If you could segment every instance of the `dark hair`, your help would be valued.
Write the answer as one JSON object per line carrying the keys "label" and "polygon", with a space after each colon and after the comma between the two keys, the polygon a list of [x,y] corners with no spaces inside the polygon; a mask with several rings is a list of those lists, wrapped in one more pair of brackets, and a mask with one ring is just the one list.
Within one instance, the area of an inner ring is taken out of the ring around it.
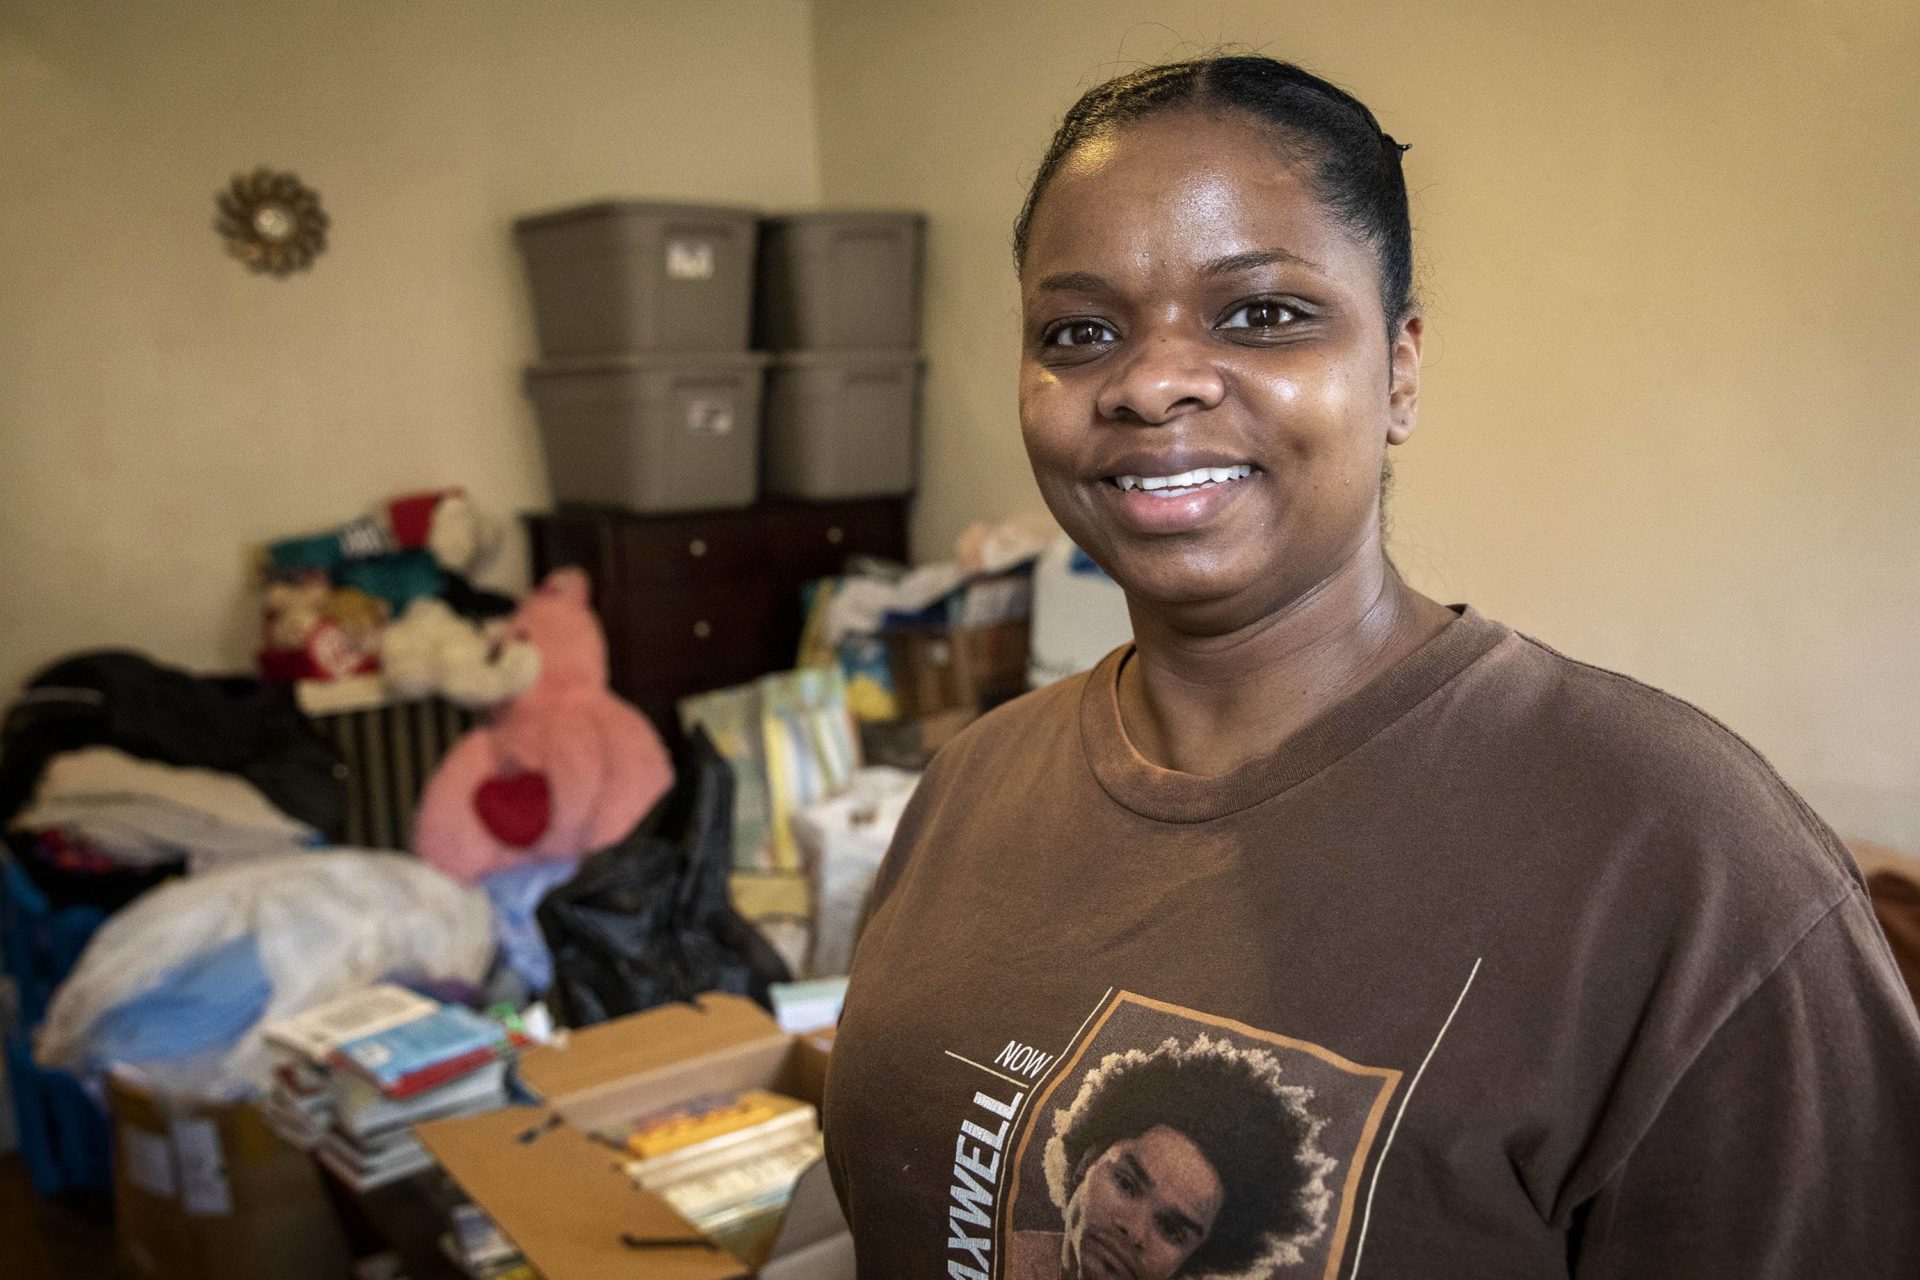
{"label": "dark hair", "polygon": [[1380,291],[1390,338],[1412,306],[1411,227],[1401,157],[1405,148],[1382,130],[1371,111],[1352,95],[1293,64],[1261,56],[1218,56],[1145,68],[1105,82],[1085,93],[1063,118],[1036,173],[1013,233],[1015,264],[1024,268],[1031,224],[1038,203],[1062,162],[1082,143],[1142,118],[1177,109],[1242,113],[1273,129],[1308,162],[1310,178],[1324,204],[1351,233],[1375,250],[1379,263]]}
{"label": "dark hair", "polygon": [[1194,1144],[1211,1165],[1223,1188],[1222,1204],[1210,1231],[1182,1273],[1246,1271],[1288,1237],[1309,1238],[1318,1233],[1323,1208],[1313,1198],[1325,1162],[1314,1143],[1316,1126],[1301,1106],[1276,1087],[1269,1059],[1204,1044],[1183,1052],[1171,1040],[1152,1054],[1112,1055],[1092,1074],[1072,1109],[1056,1118],[1057,1136],[1068,1173],[1065,1187],[1068,1200],[1101,1155],[1118,1142],[1136,1138],[1159,1125],[1177,1131]]}

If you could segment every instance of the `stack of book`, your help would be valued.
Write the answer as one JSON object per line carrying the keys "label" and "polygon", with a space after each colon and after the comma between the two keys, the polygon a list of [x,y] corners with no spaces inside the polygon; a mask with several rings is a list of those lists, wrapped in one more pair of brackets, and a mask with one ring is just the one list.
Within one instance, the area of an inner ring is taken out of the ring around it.
{"label": "stack of book", "polygon": [[410,1133],[412,1125],[429,1120],[493,1109],[505,1104],[507,1064],[517,1041],[502,1025],[462,1007],[443,1004],[398,987],[383,985],[357,992],[266,1029],[266,1038],[281,1054],[274,1087],[261,1110],[284,1139],[312,1153],[348,1186],[364,1192],[427,1170],[434,1161]]}
{"label": "stack of book", "polygon": [[540,1280],[517,1249],[484,1212],[468,1202],[453,1206],[449,1213],[449,1231],[440,1238],[441,1251],[460,1273],[474,1280]]}
{"label": "stack of book", "polygon": [[720,1245],[751,1264],[762,1262],[800,1173],[822,1155],[822,1140],[815,1108],[804,1102],[759,1089],[734,1093],[707,1095],[638,1118],[616,1131],[602,1131],[596,1136],[622,1148],[630,1158],[624,1168],[637,1184],[666,1200],[678,1213]]}

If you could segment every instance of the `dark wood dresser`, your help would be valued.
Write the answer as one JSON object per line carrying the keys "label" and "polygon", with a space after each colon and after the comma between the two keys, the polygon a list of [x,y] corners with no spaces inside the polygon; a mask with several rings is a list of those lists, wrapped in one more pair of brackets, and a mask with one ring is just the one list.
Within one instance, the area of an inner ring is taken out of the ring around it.
{"label": "dark wood dresser", "polygon": [[607,633],[612,688],[647,714],[672,746],[680,737],[675,703],[686,695],[732,685],[794,665],[803,618],[802,585],[841,572],[849,555],[868,555],[906,561],[908,502],[905,498],[824,503],[768,502],[744,510],[654,517],[610,510],[569,508],[526,516],[534,569],[538,577],[567,564],[584,568],[593,580],[593,603]]}

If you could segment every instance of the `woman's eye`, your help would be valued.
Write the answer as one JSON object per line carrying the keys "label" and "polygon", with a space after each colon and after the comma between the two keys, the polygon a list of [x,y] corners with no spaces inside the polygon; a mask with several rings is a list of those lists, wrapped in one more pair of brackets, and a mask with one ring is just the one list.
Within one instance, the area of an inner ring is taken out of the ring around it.
{"label": "woman's eye", "polygon": [[1230,329],[1276,329],[1298,321],[1301,317],[1299,312],[1289,304],[1275,300],[1260,300],[1241,306],[1222,321],[1220,327]]}
{"label": "woman's eye", "polygon": [[1111,328],[1101,322],[1090,320],[1076,320],[1064,323],[1049,331],[1045,339],[1045,345],[1066,347],[1094,345],[1117,340],[1117,336]]}

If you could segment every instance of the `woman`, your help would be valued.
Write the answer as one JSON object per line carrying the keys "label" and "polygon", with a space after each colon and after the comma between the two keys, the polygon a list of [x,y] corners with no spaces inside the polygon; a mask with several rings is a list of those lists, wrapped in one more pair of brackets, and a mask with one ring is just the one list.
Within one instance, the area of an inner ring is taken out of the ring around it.
{"label": "woman", "polygon": [[[912,803],[876,889],[828,1082],[828,1155],[868,1278],[1003,1276],[1014,1235],[1034,1227],[1020,1156],[1048,1122],[1063,1066],[1122,1001],[1139,998],[1299,1045],[1380,1088],[1329,1114],[1329,1228],[1295,1261],[1238,1274],[1455,1277],[1886,1277],[1920,1275],[1920,1031],[1842,846],[1756,754],[1710,718],[1656,691],[1568,659],[1464,607],[1443,607],[1402,582],[1385,556],[1379,512],[1385,453],[1415,428],[1424,321],[1410,295],[1410,238],[1399,146],[1352,97],[1292,66],[1262,58],[1220,58],[1149,69],[1095,88],[1068,114],[1041,166],[1016,231],[1024,326],[1020,395],[1023,434],[1042,494],[1065,530],[1126,589],[1136,638],[1089,673],[1031,694],[984,719],[939,755]],[[1148,1275],[1143,1257],[1111,1253],[1110,1273]]]}

